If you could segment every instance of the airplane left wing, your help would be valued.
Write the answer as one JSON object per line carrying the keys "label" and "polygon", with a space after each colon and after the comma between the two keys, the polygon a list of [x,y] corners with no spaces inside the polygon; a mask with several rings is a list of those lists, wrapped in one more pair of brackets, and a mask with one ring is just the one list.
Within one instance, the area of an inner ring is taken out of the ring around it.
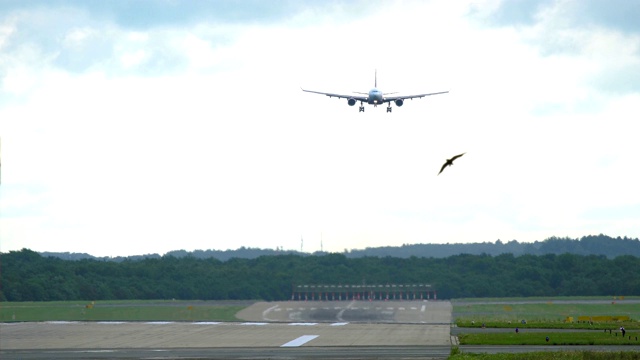
{"label": "airplane left wing", "polygon": [[448,91],[445,91],[441,92],[429,93],[413,95],[399,96],[385,97],[384,100],[386,102],[390,102],[398,100],[405,100],[409,99],[420,98],[433,95],[444,94],[450,92]]}
{"label": "airplane left wing", "polygon": [[341,98],[350,99],[354,99],[358,101],[367,102],[368,98],[368,97],[363,96],[351,95],[346,95],[330,93],[321,92],[309,90],[306,90],[301,88],[302,91],[324,95],[331,97]]}

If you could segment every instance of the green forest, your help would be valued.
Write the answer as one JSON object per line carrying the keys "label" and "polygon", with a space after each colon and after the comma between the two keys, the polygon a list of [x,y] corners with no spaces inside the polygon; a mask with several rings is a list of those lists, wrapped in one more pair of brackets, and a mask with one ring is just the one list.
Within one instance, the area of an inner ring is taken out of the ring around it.
{"label": "green forest", "polygon": [[640,258],[628,255],[609,258],[604,255],[549,254],[543,255],[455,255],[444,258],[422,257],[372,257],[350,258],[343,254],[327,254],[312,256],[289,254],[262,256],[252,259],[235,258],[224,261],[213,258],[200,259],[192,256],[176,257],[171,255],[119,262],[89,259],[75,261],[43,256],[31,250],[25,249],[0,254],[0,301],[108,300],[147,299],[212,300],[285,300],[291,298],[293,286],[301,284],[406,284],[417,283],[430,284],[437,292],[439,299],[474,297],[588,296],[640,296]]}
{"label": "green forest", "polygon": [[[623,255],[632,255],[640,257],[640,239],[623,237],[612,237],[602,234],[584,236],[578,239],[551,237],[541,241],[529,242],[520,242],[513,240],[506,242],[499,240],[494,242],[472,243],[420,244],[407,244],[400,246],[389,246],[359,249],[345,249],[343,253],[347,258],[356,258],[370,256],[408,258],[412,256],[442,258],[460,254],[473,254],[478,255],[487,254],[495,256],[508,253],[518,256],[527,254],[534,255],[557,254],[568,253],[580,255],[604,255],[611,259]],[[214,258],[224,261],[234,258],[255,258],[266,255],[294,254],[308,257],[310,254],[293,250],[273,249],[259,249],[242,247],[234,250],[196,250],[192,251],[178,250],[171,251],[165,254],[178,257],[192,256],[198,258]],[[96,259],[110,261],[138,260],[148,258],[159,258],[163,256],[157,254],[135,255],[124,257],[97,257],[84,253],[70,253],[42,252],[42,256],[52,256],[67,260]],[[321,250],[312,255],[326,255]]]}

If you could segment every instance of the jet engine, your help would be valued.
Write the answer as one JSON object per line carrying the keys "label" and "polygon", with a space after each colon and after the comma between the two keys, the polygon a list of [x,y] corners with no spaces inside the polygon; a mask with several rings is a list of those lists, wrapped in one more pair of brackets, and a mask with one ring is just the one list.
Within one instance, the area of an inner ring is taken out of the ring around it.
{"label": "jet engine", "polygon": [[352,98],[349,98],[348,101],[348,105],[350,106],[354,106],[356,103],[356,99]]}
{"label": "jet engine", "polygon": [[399,99],[395,100],[395,102],[396,106],[400,107],[402,106],[404,102],[403,99]]}

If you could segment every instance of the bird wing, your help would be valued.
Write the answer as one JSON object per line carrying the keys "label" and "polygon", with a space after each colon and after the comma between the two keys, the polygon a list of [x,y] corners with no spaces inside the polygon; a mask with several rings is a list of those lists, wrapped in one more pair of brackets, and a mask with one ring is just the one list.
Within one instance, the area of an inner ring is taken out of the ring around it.
{"label": "bird wing", "polygon": [[451,158],[450,161],[453,161],[458,158],[464,155],[466,153],[462,153],[462,154],[457,155]]}
{"label": "bird wing", "polygon": [[438,175],[445,169],[448,164],[448,162],[445,162],[442,166],[439,173],[438,174]]}

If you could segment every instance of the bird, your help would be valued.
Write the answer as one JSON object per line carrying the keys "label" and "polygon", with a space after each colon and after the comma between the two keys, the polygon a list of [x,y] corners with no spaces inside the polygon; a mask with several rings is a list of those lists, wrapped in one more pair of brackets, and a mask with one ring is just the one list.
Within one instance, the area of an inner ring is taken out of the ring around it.
{"label": "bird", "polygon": [[443,164],[439,173],[438,172],[438,176],[445,168],[445,167],[453,165],[453,161],[458,158],[464,155],[466,153],[463,153],[452,157],[451,159],[447,159],[445,163]]}

